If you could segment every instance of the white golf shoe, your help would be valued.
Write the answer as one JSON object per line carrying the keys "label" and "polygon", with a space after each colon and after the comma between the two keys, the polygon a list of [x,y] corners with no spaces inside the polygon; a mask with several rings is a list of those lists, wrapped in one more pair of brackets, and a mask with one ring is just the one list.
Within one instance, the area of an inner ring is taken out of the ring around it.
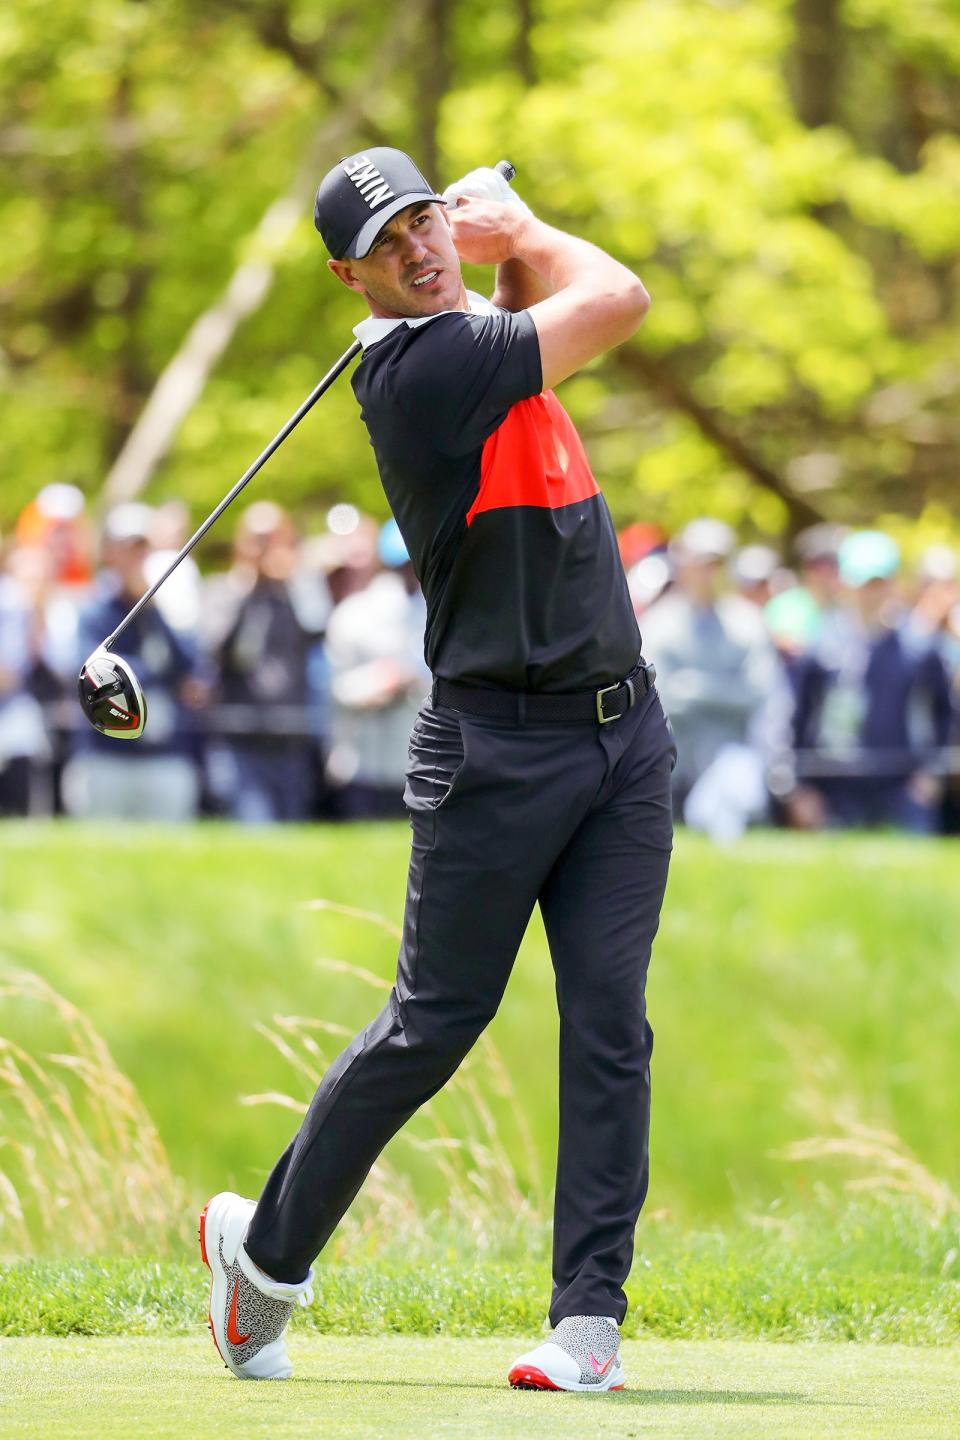
{"label": "white golf shoe", "polygon": [[232,1373],[242,1379],[287,1379],[293,1372],[282,1335],[297,1303],[306,1307],[312,1300],[311,1271],[304,1282],[294,1285],[269,1280],[247,1255],[243,1243],[256,1203],[230,1192],[221,1192],[210,1200],[201,1215],[199,1233],[201,1256],[212,1275],[209,1324],[219,1354]]}
{"label": "white golf shoe", "polygon": [[519,1357],[510,1370],[508,1379],[512,1388],[541,1390],[596,1391],[618,1390],[624,1388],[624,1375],[619,1352],[619,1328],[611,1318],[590,1316],[570,1316],[560,1321],[548,1341]]}

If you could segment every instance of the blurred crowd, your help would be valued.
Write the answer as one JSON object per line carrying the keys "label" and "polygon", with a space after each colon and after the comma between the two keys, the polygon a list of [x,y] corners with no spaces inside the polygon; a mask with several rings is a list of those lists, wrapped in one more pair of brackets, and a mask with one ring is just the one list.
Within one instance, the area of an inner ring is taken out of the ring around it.
{"label": "blurred crowd", "polygon": [[960,830],[960,727],[960,591],[955,553],[947,546],[930,547],[911,571],[905,570],[896,541],[879,529],[852,531],[821,523],[797,535],[788,555],[763,544],[738,547],[733,530],[715,518],[695,519],[671,539],[640,525],[621,535],[621,549],[647,655],[658,667],[658,687],[674,728],[679,755],[673,791],[678,818],[720,840],[735,838],[750,823],[778,823],[802,829],[886,825],[923,834]]}
{"label": "blurred crowd", "polygon": [[108,512],[95,532],[79,489],[52,483],[20,516],[0,570],[0,813],[180,821],[205,813],[251,822],[401,816],[408,731],[431,681],[423,659],[425,604],[395,522],[380,526],[348,504],[333,506],[321,534],[301,538],[289,513],[268,499],[249,504],[236,522],[228,568],[203,577],[189,555],[124,633],[116,650],[130,661],[147,697],[147,725],[135,743],[104,738],[85,722],[76,699],[76,676],[83,661],[114,630],[141,594],[162,575],[188,537],[184,507],[123,503]]}
{"label": "blurred crowd", "polygon": [[[0,814],[170,820],[221,814],[244,822],[401,817],[408,734],[431,680],[423,662],[424,601],[396,523],[380,526],[349,504],[334,505],[319,533],[302,536],[288,512],[270,500],[255,500],[236,520],[228,568],[203,576],[189,556],[124,634],[116,649],[132,663],[147,696],[147,729],[136,743],[104,739],[85,723],[75,698],[78,667],[169,565],[187,537],[185,507],[118,504],[95,526],[78,488],[52,483],[24,510],[2,548],[0,571]],[[678,819],[723,841],[755,822],[809,829],[882,824],[922,833],[960,830],[960,593],[956,556],[948,546],[933,546],[909,570],[886,532],[818,525],[797,536],[787,553],[756,543],[742,547],[724,522],[704,516],[669,538],[652,525],[631,525],[619,537],[629,588],[679,748],[674,795]]]}

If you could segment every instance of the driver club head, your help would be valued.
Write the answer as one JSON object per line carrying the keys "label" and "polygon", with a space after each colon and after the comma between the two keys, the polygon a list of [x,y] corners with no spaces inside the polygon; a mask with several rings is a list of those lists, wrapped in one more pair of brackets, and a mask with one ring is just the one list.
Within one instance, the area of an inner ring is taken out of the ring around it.
{"label": "driver club head", "polygon": [[143,733],[147,715],[146,701],[137,677],[127,661],[101,648],[92,653],[81,668],[78,680],[79,698],[84,714],[93,727],[106,736],[121,739],[135,740]]}

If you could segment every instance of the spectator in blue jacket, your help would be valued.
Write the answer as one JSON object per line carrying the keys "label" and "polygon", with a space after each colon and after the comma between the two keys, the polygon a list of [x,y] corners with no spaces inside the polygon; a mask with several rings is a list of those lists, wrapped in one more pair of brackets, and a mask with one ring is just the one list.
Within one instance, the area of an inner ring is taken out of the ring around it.
{"label": "spectator in blue jacket", "polygon": [[[132,663],[147,698],[147,723],[143,735],[135,743],[106,738],[80,719],[71,738],[71,754],[61,779],[64,808],[74,817],[183,821],[195,816],[199,794],[197,739],[192,710],[184,702],[190,698],[195,659],[155,606],[148,605],[128,628],[115,648]],[[147,586],[143,568],[150,551],[151,509],[143,504],[129,503],[115,507],[106,517],[102,539],[103,568],[95,580],[93,596],[79,616],[76,668],[116,627]]]}
{"label": "spectator in blue jacket", "polygon": [[942,760],[951,725],[951,701],[947,674],[937,647],[910,625],[896,598],[895,581],[900,561],[898,545],[881,531],[867,530],[848,535],[839,549],[840,575],[851,604],[832,630],[828,649],[823,643],[804,661],[798,678],[795,729],[799,774],[823,801],[826,823],[853,826],[889,824],[920,833],[935,831],[943,785]]}
{"label": "spectator in blue jacket", "polygon": [[211,577],[206,586],[202,632],[217,678],[219,739],[208,752],[208,782],[219,806],[233,818],[246,823],[308,820],[313,813],[320,772],[320,742],[315,732],[316,696],[313,691],[317,642],[323,635],[330,610],[329,594],[320,577],[303,565],[295,525],[287,512],[272,501],[259,500],[242,512],[235,531],[233,564],[226,574]]}

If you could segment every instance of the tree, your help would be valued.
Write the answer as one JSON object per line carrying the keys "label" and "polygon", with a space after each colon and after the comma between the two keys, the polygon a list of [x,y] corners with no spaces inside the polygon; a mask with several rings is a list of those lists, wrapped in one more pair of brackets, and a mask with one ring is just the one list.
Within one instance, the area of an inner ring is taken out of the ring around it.
{"label": "tree", "polygon": [[[194,372],[196,395],[181,426],[168,423],[146,495],[183,494],[199,512],[212,506],[345,346],[357,317],[351,297],[330,281],[309,213],[312,185],[335,156],[370,143],[399,143],[443,178],[506,154],[519,166],[517,185],[543,217],[597,240],[640,271],[655,301],[640,337],[563,387],[619,521],[644,513],[672,526],[704,509],[761,532],[798,527],[816,513],[859,522],[890,511],[911,516],[953,499],[960,456],[957,264],[960,234],[960,19],[951,0],[764,0],[742,5],[696,0],[629,0],[600,11],[571,0],[494,0],[480,11],[461,0],[428,0],[391,16],[327,0],[216,0],[201,8],[179,0],[94,0],[84,9],[17,0],[0,20],[2,196],[0,407],[9,474],[0,497],[0,522],[7,524],[42,482],[65,477],[97,496],[159,381],[202,316],[214,313],[236,275],[268,277],[227,320],[222,353],[211,351]],[[336,497],[385,511],[373,461],[347,385],[341,381],[256,483],[312,516]],[[304,213],[265,243],[262,221],[295,202]]]}

